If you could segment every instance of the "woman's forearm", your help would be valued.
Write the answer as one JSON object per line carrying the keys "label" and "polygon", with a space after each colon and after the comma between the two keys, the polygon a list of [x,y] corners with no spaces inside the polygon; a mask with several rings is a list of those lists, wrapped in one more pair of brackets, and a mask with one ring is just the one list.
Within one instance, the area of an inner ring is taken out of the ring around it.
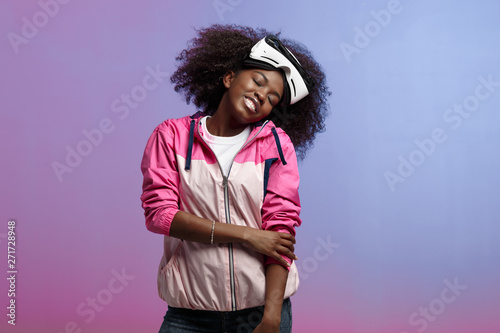
{"label": "woman's forearm", "polygon": [[[179,211],[174,217],[170,227],[170,236],[184,240],[210,244],[211,240],[213,221],[196,216],[187,212]],[[245,242],[248,236],[248,227],[235,225],[233,224],[222,223],[215,221],[213,236],[213,243]]]}
{"label": "woman's forearm", "polygon": [[265,308],[262,322],[273,325],[279,325],[281,321],[281,314],[284,294],[289,271],[281,265],[275,264],[270,264],[266,266],[266,278],[265,301]]}
{"label": "woman's forearm", "polygon": [[296,259],[294,248],[295,238],[288,233],[270,231],[262,230],[246,226],[223,223],[206,219],[179,210],[174,217],[170,226],[170,231],[169,236],[189,241],[210,244],[213,236],[213,243],[243,243],[252,249],[265,255],[273,258],[279,262],[284,266],[288,265],[287,261],[281,256],[284,255],[293,260]]}

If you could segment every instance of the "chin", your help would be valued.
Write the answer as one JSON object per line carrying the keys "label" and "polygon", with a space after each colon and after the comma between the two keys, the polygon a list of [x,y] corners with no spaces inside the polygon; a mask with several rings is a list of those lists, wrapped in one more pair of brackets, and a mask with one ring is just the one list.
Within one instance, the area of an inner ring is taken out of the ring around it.
{"label": "chin", "polygon": [[257,113],[252,113],[247,109],[245,108],[236,113],[235,117],[240,123],[244,124],[248,124],[256,122],[263,118]]}

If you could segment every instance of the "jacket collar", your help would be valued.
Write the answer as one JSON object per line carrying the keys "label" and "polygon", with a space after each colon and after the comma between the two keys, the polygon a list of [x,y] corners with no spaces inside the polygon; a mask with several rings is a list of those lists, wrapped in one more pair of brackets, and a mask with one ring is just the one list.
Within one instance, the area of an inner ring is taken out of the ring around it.
{"label": "jacket collar", "polygon": [[[268,136],[273,135],[279,152],[280,158],[283,164],[286,165],[286,162],[284,158],[279,138],[274,123],[271,121],[260,121],[252,124],[253,127],[249,136],[249,138],[245,146],[250,142],[254,140],[258,137]],[[192,154],[192,149],[194,141],[194,137],[196,136],[198,140],[202,140],[199,136],[199,131],[197,130],[201,119],[208,114],[200,111],[189,117],[190,120],[188,124],[189,130],[189,140],[186,160],[185,171],[190,169]],[[261,127],[265,126],[265,128]]]}

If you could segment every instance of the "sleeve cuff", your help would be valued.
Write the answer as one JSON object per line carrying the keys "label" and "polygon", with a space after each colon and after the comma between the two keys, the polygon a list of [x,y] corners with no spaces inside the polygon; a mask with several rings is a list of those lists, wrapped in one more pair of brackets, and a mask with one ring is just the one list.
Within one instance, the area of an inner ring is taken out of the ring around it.
{"label": "sleeve cuff", "polygon": [[160,228],[166,236],[170,236],[170,230],[171,224],[175,215],[176,215],[179,210],[180,209],[174,209],[170,208],[172,209],[168,209],[165,213],[161,215],[159,222],[159,226]]}
{"label": "sleeve cuff", "polygon": [[[271,257],[266,257],[266,260],[265,264],[266,266],[270,264],[276,264],[280,265],[284,267],[289,271],[290,270],[290,266],[285,266],[279,262],[275,259]],[[286,256],[282,255],[282,258],[286,261],[291,265],[293,260]]]}

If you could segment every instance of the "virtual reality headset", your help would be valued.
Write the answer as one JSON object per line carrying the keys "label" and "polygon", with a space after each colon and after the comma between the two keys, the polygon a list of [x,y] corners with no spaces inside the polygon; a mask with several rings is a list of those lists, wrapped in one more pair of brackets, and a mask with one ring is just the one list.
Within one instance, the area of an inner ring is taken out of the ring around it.
{"label": "virtual reality headset", "polygon": [[293,54],[286,48],[276,36],[272,35],[268,35],[253,46],[249,54],[243,62],[244,66],[261,68],[269,70],[281,70],[284,75],[284,80],[285,86],[283,100],[284,107],[295,103],[309,94],[309,90],[313,87],[314,83],[312,78],[307,74]]}

